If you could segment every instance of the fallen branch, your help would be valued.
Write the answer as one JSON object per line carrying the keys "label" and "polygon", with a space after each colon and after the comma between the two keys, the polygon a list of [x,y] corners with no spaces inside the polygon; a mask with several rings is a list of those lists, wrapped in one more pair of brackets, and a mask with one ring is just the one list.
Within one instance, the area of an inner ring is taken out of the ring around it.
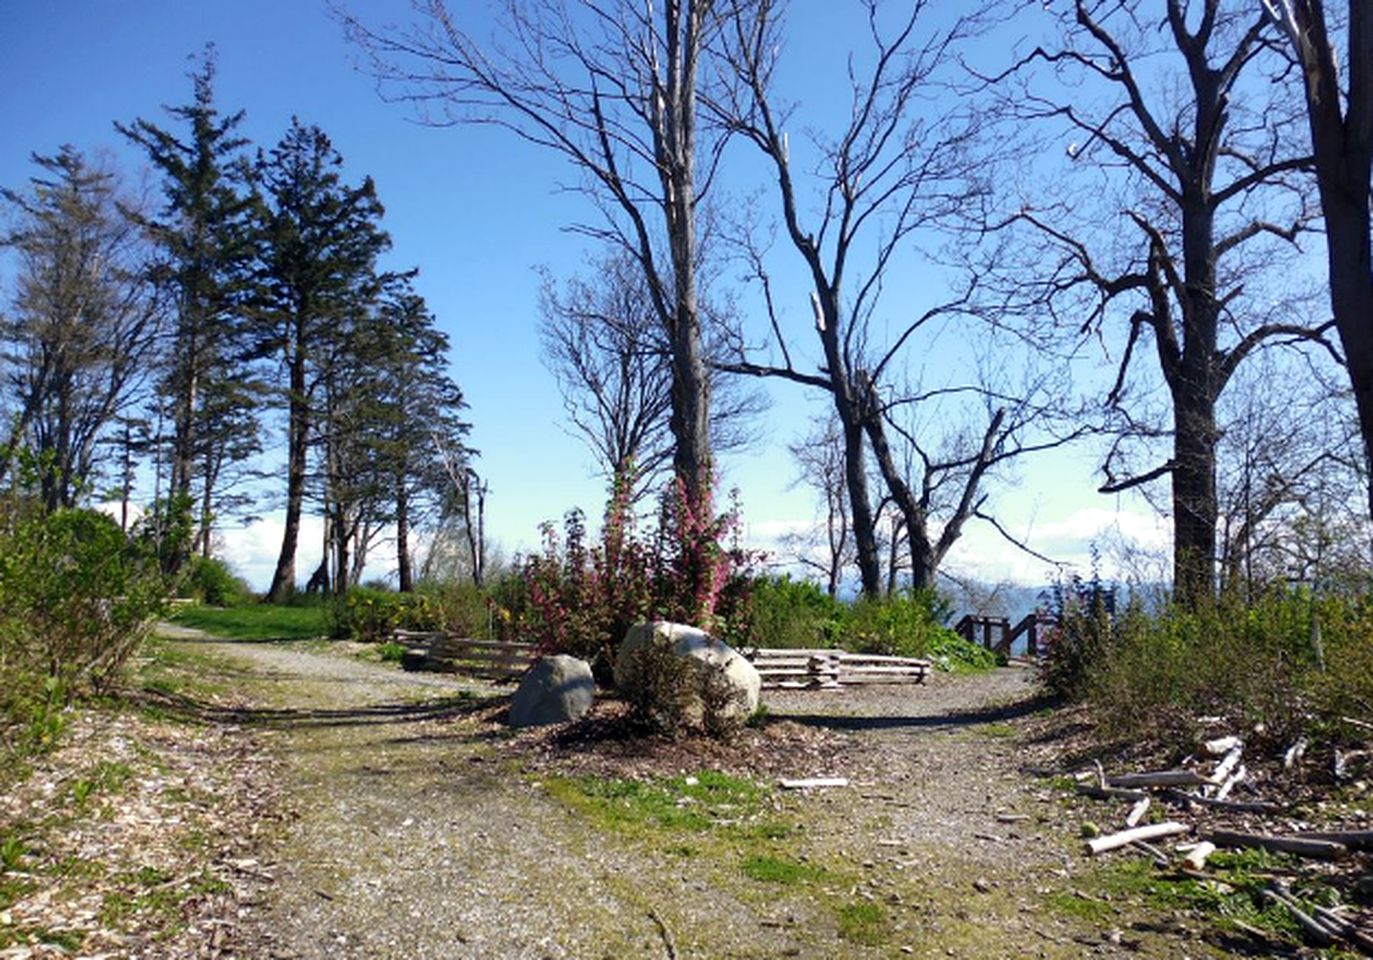
{"label": "fallen branch", "polygon": [[1137,841],[1148,840],[1191,832],[1191,827],[1182,823],[1170,822],[1140,826],[1086,841],[1086,847],[1089,854],[1097,854],[1129,845]]}
{"label": "fallen branch", "polygon": [[1195,803],[1207,806],[1239,812],[1278,814],[1285,811],[1285,806],[1269,802],[1255,801],[1239,801],[1211,798],[1176,789],[1167,791],[1168,798],[1187,803]]}
{"label": "fallen branch", "polygon": [[1336,859],[1345,855],[1349,848],[1342,844],[1325,840],[1286,836],[1261,835],[1222,830],[1207,833],[1205,838],[1222,847],[1254,848],[1286,853],[1314,859]]}
{"label": "fallen branch", "polygon": [[1332,944],[1337,934],[1304,910],[1292,898],[1270,886],[1260,890],[1261,895],[1285,907],[1293,919],[1320,947]]}
{"label": "fallen branch", "polygon": [[816,778],[788,779],[780,779],[780,786],[785,789],[801,789],[824,788],[845,787],[849,785],[849,779],[840,777],[818,777]]}
{"label": "fallen branch", "polygon": [[1305,736],[1299,736],[1297,740],[1290,746],[1284,754],[1283,763],[1284,770],[1290,770],[1295,764],[1301,760],[1309,744],[1309,742]]}
{"label": "fallen branch", "polygon": [[1183,862],[1185,867],[1195,871],[1202,871],[1210,855],[1215,852],[1217,848],[1215,844],[1209,841],[1201,841],[1193,846],[1187,852]]}
{"label": "fallen branch", "polygon": [[1096,799],[1124,799],[1136,801],[1146,798],[1150,795],[1145,791],[1112,787],[1101,787],[1089,784],[1077,784],[1076,790],[1078,794]]}
{"label": "fallen branch", "polygon": [[668,960],[677,960],[678,956],[674,939],[670,930],[664,921],[655,909],[650,909],[647,914],[656,926],[663,942]]}
{"label": "fallen branch", "polygon": [[1217,788],[1214,799],[1220,801],[1224,801],[1235,786],[1246,778],[1247,774],[1247,768],[1242,765]]}
{"label": "fallen branch", "polygon": [[1127,827],[1134,827],[1138,825],[1147,812],[1151,804],[1150,798],[1146,796],[1137,800],[1126,817],[1125,822]]}
{"label": "fallen branch", "polygon": [[1357,830],[1353,831],[1305,831],[1297,832],[1294,836],[1305,839],[1321,840],[1341,844],[1353,850],[1373,850],[1373,830]]}
{"label": "fallen branch", "polygon": [[1165,787],[1170,786],[1198,786],[1210,783],[1208,779],[1190,770],[1171,770],[1119,775],[1108,778],[1108,785],[1113,787],[1130,788]]}

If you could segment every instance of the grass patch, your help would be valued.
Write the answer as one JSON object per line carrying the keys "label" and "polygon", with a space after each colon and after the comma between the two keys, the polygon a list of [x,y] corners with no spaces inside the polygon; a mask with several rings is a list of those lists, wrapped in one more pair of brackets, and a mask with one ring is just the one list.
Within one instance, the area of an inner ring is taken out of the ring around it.
{"label": "grass patch", "polygon": [[311,639],[327,635],[326,610],[323,606],[283,606],[268,604],[253,604],[244,606],[224,608],[204,606],[186,606],[177,611],[172,620],[175,624],[204,631],[214,636],[232,639],[258,640]]}
{"label": "grass patch", "polygon": [[991,738],[1013,738],[1016,734],[1015,728],[1008,724],[1004,723],[988,723],[975,728],[981,735]]}
{"label": "grass patch", "polygon": [[885,910],[879,903],[860,901],[840,906],[836,913],[839,937],[854,943],[867,946],[878,946],[886,942],[889,936],[888,918]]}
{"label": "grass patch", "polygon": [[713,771],[706,771],[696,775],[651,780],[587,777],[550,779],[544,786],[556,799],[600,821],[608,828],[623,831],[626,827],[649,831],[704,832],[719,827],[729,828],[733,832],[764,839],[781,839],[789,833],[786,824],[763,818],[766,801],[771,797],[768,789],[752,781]]}
{"label": "grass patch", "polygon": [[[1222,929],[1237,929],[1230,921],[1238,921],[1276,935],[1299,939],[1299,932],[1286,911],[1259,896],[1271,869],[1282,864],[1285,859],[1259,850],[1214,854],[1209,862],[1214,871],[1214,879],[1202,880],[1163,874],[1145,860],[1126,860],[1104,865],[1078,882],[1086,894],[1071,890],[1057,890],[1045,896],[1045,905],[1055,913],[1094,923],[1105,922],[1123,908],[1143,909],[1160,913],[1198,913],[1215,917]],[[1297,894],[1299,900],[1321,899],[1320,890]]]}
{"label": "grass patch", "polygon": [[770,856],[752,856],[744,859],[741,864],[741,870],[745,876],[757,882],[789,886],[824,880],[829,874],[821,868],[788,859]]}

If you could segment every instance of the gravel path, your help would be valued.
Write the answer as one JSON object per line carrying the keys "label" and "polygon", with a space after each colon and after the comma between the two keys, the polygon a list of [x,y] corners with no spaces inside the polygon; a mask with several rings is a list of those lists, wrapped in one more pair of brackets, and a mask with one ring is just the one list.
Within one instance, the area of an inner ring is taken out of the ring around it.
{"label": "gravel path", "polygon": [[[758,737],[783,736],[786,744],[818,744],[781,755],[788,776],[848,776],[850,787],[801,793],[778,791],[770,801],[777,815],[796,826],[786,855],[824,881],[764,883],[739,871],[751,850],[736,840],[695,841],[692,856],[617,830],[558,798],[548,783],[558,771],[542,746],[491,721],[497,691],[483,684],[410,673],[291,645],[194,641],[194,647],[244,666],[244,686],[284,763],[285,789],[295,822],[272,852],[277,883],[260,925],[271,956],[309,958],[649,958],[1182,956],[1177,930],[1161,933],[1122,915],[1097,925],[1052,905],[1071,895],[1086,869],[1061,795],[1024,773],[1034,706],[1027,672],[1011,668],[976,677],[934,676],[927,685],[838,693],[782,693],[767,697],[770,721]],[[1191,957],[1220,955],[1194,940],[1184,950]]]}

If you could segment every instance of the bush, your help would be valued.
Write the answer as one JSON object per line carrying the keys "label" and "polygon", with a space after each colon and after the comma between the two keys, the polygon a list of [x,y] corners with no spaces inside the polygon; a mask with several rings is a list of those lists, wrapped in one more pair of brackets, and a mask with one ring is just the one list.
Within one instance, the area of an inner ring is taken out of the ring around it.
{"label": "bush", "polygon": [[753,582],[750,600],[751,628],[748,644],[769,648],[831,648],[837,646],[843,631],[845,608],[840,602],[823,591],[817,584],[784,576],[761,578]]}
{"label": "bush", "polygon": [[[1154,614],[1133,603],[1119,616],[1070,617],[1050,650],[1051,657],[1075,650],[1074,683],[1053,689],[1089,703],[1107,735],[1126,737],[1152,736],[1186,742],[1195,734],[1195,718],[1208,715],[1224,716],[1236,730],[1260,730],[1275,743],[1288,743],[1304,728],[1317,724],[1338,728],[1340,716],[1373,720],[1373,606],[1368,598],[1313,597],[1279,584],[1250,602],[1231,594],[1192,610],[1168,601]],[[1313,642],[1313,619],[1320,624],[1320,644]],[[1052,663],[1046,670],[1046,683],[1053,675]]]}
{"label": "bush", "polygon": [[445,628],[441,605],[428,593],[398,593],[370,587],[358,587],[350,590],[343,598],[336,600],[331,609],[331,634],[336,638],[371,643],[384,642],[394,630],[437,631]]}
{"label": "bush", "polygon": [[848,607],[842,625],[844,647],[854,652],[883,655],[931,658],[942,670],[987,669],[996,666],[996,658],[987,651],[964,640],[941,622],[947,615],[947,606],[934,590],[924,590],[880,599],[860,599]]}
{"label": "bush", "polygon": [[152,546],[127,536],[108,516],[85,509],[63,509],[45,514],[35,502],[16,494],[0,505],[0,735],[7,750],[36,748],[57,731],[56,713],[73,695],[108,692],[142,639],[148,624],[164,608],[165,590]]}
{"label": "bush", "polygon": [[227,607],[242,606],[256,599],[248,583],[232,571],[228,564],[220,559],[196,556],[189,564],[181,588],[181,594],[212,606]]}
{"label": "bush", "polygon": [[675,735],[686,729],[692,720],[693,707],[698,703],[698,678],[701,673],[692,659],[678,656],[671,638],[656,637],[632,651],[620,668],[622,682],[619,689],[630,709],[631,720],[640,728],[655,734]]}

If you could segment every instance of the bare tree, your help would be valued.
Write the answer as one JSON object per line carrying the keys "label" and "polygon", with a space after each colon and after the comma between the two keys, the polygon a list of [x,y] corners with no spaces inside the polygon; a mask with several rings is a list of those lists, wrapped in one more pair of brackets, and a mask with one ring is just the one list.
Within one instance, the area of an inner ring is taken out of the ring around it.
{"label": "bare tree", "polygon": [[374,30],[350,13],[338,11],[350,35],[369,52],[387,94],[415,105],[424,121],[438,125],[466,122],[495,124],[568,159],[583,177],[583,186],[604,215],[602,223],[578,229],[620,247],[639,265],[652,310],[670,345],[673,461],[693,504],[705,503],[710,493],[709,391],[697,290],[697,209],[711,182],[721,145],[717,137],[702,138],[697,119],[697,96],[727,79],[713,69],[708,51],[732,3],[707,0],[668,0],[652,5],[623,0],[603,4],[582,0],[505,0],[496,8],[502,34],[484,43],[463,30],[443,0],[421,0],[417,22],[405,28]]}
{"label": "bare tree", "polygon": [[[892,508],[900,515],[899,535],[914,587],[930,586],[938,565],[985,500],[981,488],[993,467],[1040,444],[1022,441],[1022,430],[1045,413],[1003,386],[947,382],[921,387],[905,369],[939,327],[968,315],[976,282],[965,278],[943,303],[892,321],[876,316],[883,287],[895,260],[921,239],[980,206],[987,186],[979,176],[982,163],[973,150],[983,123],[977,108],[952,90],[959,48],[988,22],[981,9],[936,21],[929,2],[917,2],[889,16],[875,0],[861,3],[872,47],[849,59],[850,113],[833,135],[816,134],[797,151],[810,150],[809,161],[794,162],[789,130],[794,114],[772,87],[780,45],[778,4],[760,3],[750,16],[733,19],[728,54],[743,83],[736,99],[712,104],[720,121],[759,150],[774,177],[783,231],[806,274],[821,359],[811,370],[794,359],[800,346],[783,328],[764,254],[750,238],[744,254],[764,294],[775,355],[762,361],[745,349],[725,368],[742,374],[780,378],[826,392],[832,401],[843,439],[845,480],[862,589],[870,597],[883,592],[877,510],[869,487],[868,464],[874,464]],[[973,398],[982,421],[964,443],[945,448],[919,437],[913,427],[933,402]]]}
{"label": "bare tree", "polygon": [[[670,428],[671,400],[671,349],[653,312],[641,268],[620,249],[613,248],[589,264],[593,275],[571,277],[561,288],[546,271],[541,292],[543,363],[556,378],[573,431],[588,445],[608,482],[625,481],[635,503],[658,487],[673,460],[674,445]],[[707,369],[713,408],[710,419],[712,449],[718,454],[745,448],[754,438],[751,426],[766,404],[766,398],[742,381]],[[703,314],[709,319],[704,344],[707,356],[718,358],[724,348],[723,340],[710,334],[721,327],[718,311],[702,296]]]}
{"label": "bare tree", "polygon": [[[1293,113],[1266,93],[1262,59],[1269,46],[1265,21],[1259,11],[1215,1],[1167,0],[1150,21],[1152,2],[1101,4],[1079,0],[1056,26],[1064,46],[1036,49],[1000,79],[1014,82],[1015,120],[1042,122],[1067,141],[1067,153],[1084,171],[1099,202],[1027,203],[1011,219],[1034,230],[1028,255],[1040,264],[1038,289],[1055,314],[1081,333],[1100,332],[1108,319],[1120,318],[1128,330],[1107,401],[1126,439],[1172,436],[1172,455],[1161,465],[1120,475],[1124,446],[1118,443],[1106,460],[1103,492],[1119,492],[1169,477],[1174,531],[1174,587],[1190,603],[1214,593],[1218,511],[1216,485],[1217,402],[1241,362],[1267,344],[1320,339],[1329,327],[1289,321],[1278,275],[1297,237],[1312,219],[1299,176],[1310,160],[1292,144]],[[1133,366],[1148,339],[1169,398],[1171,426],[1151,425],[1133,408],[1149,379]]]}
{"label": "bare tree", "polygon": [[[1373,256],[1370,252],[1370,178],[1373,174],[1373,4],[1365,0],[1348,0],[1345,49],[1346,74],[1341,76],[1338,46],[1329,29],[1338,25],[1327,17],[1323,0],[1262,0],[1265,11],[1283,28],[1301,75],[1317,183],[1321,200],[1326,233],[1331,305],[1352,383],[1366,459],[1373,463]],[[1369,512],[1373,518],[1373,470],[1367,469]]]}
{"label": "bare tree", "polygon": [[6,474],[16,447],[24,443],[48,463],[41,480],[43,502],[49,510],[72,505],[95,478],[98,444],[129,406],[148,371],[158,325],[159,299],[147,276],[150,252],[135,224],[120,210],[119,186],[113,173],[88,163],[76,149],[65,145],[56,156],[33,156],[39,171],[26,191],[0,190],[0,196],[15,214],[15,226],[0,242],[15,253],[18,270],[12,316],[0,322],[5,392],[13,402],[17,430],[0,451],[0,478]]}
{"label": "bare tree", "polygon": [[[799,468],[797,484],[809,486],[818,496],[822,518],[818,536],[802,535],[785,538],[784,542],[795,551],[796,561],[822,575],[827,594],[837,596],[844,572],[853,560],[850,516],[845,479],[843,438],[837,421],[831,416],[813,429],[809,435],[788,447]],[[821,548],[818,556],[813,548],[818,540]]]}

